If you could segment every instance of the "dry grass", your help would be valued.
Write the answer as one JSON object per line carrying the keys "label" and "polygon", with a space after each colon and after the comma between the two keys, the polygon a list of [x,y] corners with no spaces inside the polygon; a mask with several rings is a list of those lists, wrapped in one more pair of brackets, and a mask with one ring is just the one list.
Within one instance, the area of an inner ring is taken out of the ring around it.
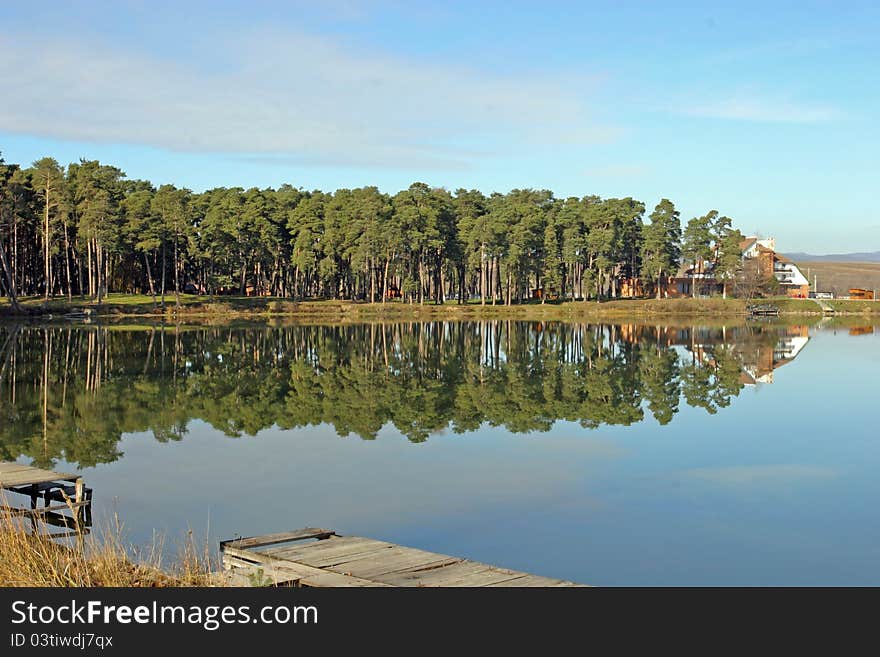
{"label": "dry grass", "polygon": [[64,543],[52,538],[39,525],[35,534],[30,520],[13,516],[7,511],[0,515],[0,587],[175,587],[206,586],[211,584],[212,561],[206,544],[205,549],[198,548],[190,532],[178,552],[177,560],[165,567],[162,561],[162,541],[156,540],[143,551],[124,544],[122,526],[116,521],[102,530],[77,539],[65,539]]}
{"label": "dry grass", "polygon": [[813,262],[798,262],[798,266],[806,277],[809,273],[809,281],[813,283],[813,274],[817,276],[818,290],[833,292],[837,296],[848,295],[849,288],[876,289],[880,292],[880,263],[872,262],[833,262],[815,261]]}

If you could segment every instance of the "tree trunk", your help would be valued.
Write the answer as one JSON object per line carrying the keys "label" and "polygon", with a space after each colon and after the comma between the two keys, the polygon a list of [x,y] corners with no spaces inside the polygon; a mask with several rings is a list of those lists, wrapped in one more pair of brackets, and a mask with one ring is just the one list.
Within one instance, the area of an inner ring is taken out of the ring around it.
{"label": "tree trunk", "polygon": [[64,256],[66,274],[67,294],[69,300],[72,300],[72,285],[70,267],[70,257],[69,259],[70,245],[67,221],[65,219],[64,226],[65,249]]}
{"label": "tree trunk", "polygon": [[96,281],[96,286],[95,284],[97,295],[96,299],[99,306],[102,301],[102,281],[103,259],[103,250],[100,244],[96,242],[95,249],[96,261],[95,265]]}
{"label": "tree trunk", "polygon": [[485,248],[485,244],[481,244],[480,267],[480,285],[481,305],[485,305],[486,277],[486,267]]}
{"label": "tree trunk", "polygon": [[88,290],[88,294],[90,299],[94,298],[92,263],[92,239],[87,239],[87,270]]}
{"label": "tree trunk", "polygon": [[270,283],[269,284],[269,292],[270,296],[284,296],[279,294],[277,288],[279,276],[279,258],[277,253],[274,260]]}
{"label": "tree trunk", "polygon": [[49,225],[50,192],[49,176],[47,172],[46,183],[44,189],[45,190],[44,209],[44,264],[45,286],[45,300],[48,301],[50,294],[50,287],[51,283],[49,255],[50,246]]}
{"label": "tree trunk", "polygon": [[166,245],[163,239],[162,248],[162,265],[161,288],[161,306],[164,311],[165,307],[166,276]]}
{"label": "tree trunk", "polygon": [[10,272],[16,287],[20,282],[20,274],[18,266],[19,261],[18,240],[18,219],[16,213],[13,212],[13,241],[12,260]]}
{"label": "tree trunk", "polygon": [[175,294],[175,301],[176,307],[180,307],[179,282],[179,266],[178,243],[178,236],[175,234],[174,251],[174,272]]}
{"label": "tree trunk", "polygon": [[154,285],[149,263],[149,259],[146,251],[144,251],[144,259],[150,292],[152,297],[154,310],[157,304]]}
{"label": "tree trunk", "polygon": [[78,283],[79,287],[79,294],[81,299],[85,300],[86,296],[86,287],[83,280],[83,265],[82,256],[75,258],[76,262]]}
{"label": "tree trunk", "polygon": [[2,264],[7,292],[13,311],[20,312],[21,308],[18,302],[14,277],[14,274],[11,270],[7,261],[5,247],[1,241],[0,244],[0,264]]}

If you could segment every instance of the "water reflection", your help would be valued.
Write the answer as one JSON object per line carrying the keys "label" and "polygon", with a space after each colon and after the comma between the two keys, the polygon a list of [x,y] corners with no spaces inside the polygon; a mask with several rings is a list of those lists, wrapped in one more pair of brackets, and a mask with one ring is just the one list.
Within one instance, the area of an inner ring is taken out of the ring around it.
{"label": "water reflection", "polygon": [[559,419],[579,422],[584,427],[633,424],[651,416],[662,425],[672,421],[682,402],[713,414],[728,406],[746,385],[772,382],[773,370],[795,358],[810,338],[806,328],[753,324],[735,327],[679,327],[488,321],[280,327],[226,327],[0,326],[0,460],[26,455],[45,467],[60,459],[86,467],[120,458],[117,446],[123,433],[151,431],[158,441],[181,440],[191,419],[201,419],[229,436],[252,435],[275,424],[283,429],[328,423],[340,434],[370,439],[389,421],[412,442],[426,441],[432,433],[450,428],[457,434],[475,430],[485,423],[515,432],[546,431]]}

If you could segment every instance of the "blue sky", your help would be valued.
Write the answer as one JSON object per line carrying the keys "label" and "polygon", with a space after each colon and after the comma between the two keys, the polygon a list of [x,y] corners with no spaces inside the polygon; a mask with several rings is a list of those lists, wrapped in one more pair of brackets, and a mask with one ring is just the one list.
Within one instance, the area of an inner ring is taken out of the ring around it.
{"label": "blue sky", "polygon": [[709,3],[359,2],[77,2],[45,7],[10,2],[0,6],[0,151],[8,161],[27,163],[48,154],[66,163],[84,156],[116,164],[132,177],[187,186],[197,191],[216,186],[276,186],[282,183],[326,190],[372,184],[392,193],[418,180],[452,189],[463,187],[502,192],[517,187],[551,188],[557,195],[634,196],[652,207],[664,196],[676,202],[684,220],[713,208],[732,217],[743,232],[775,236],[781,251],[834,252],[880,250],[880,220],[872,196],[880,181],[878,113],[880,109],[880,7],[874,3]]}

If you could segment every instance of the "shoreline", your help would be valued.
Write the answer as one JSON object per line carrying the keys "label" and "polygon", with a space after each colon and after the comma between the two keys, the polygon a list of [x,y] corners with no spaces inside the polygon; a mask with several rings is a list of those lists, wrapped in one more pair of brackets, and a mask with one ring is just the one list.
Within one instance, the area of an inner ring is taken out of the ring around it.
{"label": "shoreline", "polygon": [[16,321],[65,319],[77,320],[137,318],[178,321],[182,319],[205,320],[282,319],[343,322],[384,320],[417,321],[501,319],[525,320],[626,319],[697,318],[750,318],[747,306],[753,303],[770,304],[779,307],[779,316],[830,317],[880,317],[880,301],[840,300],[825,301],[835,312],[827,316],[819,304],[809,299],[774,298],[751,301],[740,299],[705,298],[653,299],[623,299],[604,301],[574,301],[497,305],[473,303],[413,304],[394,301],[385,303],[342,300],[318,300],[296,301],[263,297],[218,297],[213,300],[192,295],[181,296],[181,306],[166,298],[165,310],[153,306],[150,296],[111,295],[109,301],[99,305],[79,299],[48,301],[30,299],[22,302],[25,313],[14,313],[7,301],[0,306],[0,319]]}

